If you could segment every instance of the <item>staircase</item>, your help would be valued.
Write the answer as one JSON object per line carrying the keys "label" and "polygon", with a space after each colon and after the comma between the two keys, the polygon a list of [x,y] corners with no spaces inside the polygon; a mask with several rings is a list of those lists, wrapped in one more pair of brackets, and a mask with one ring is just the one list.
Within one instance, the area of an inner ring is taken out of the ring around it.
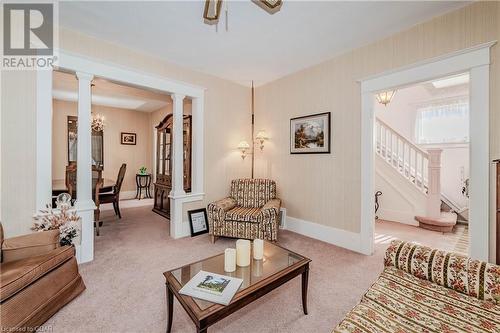
{"label": "staircase", "polygon": [[375,151],[377,156],[390,166],[404,179],[423,195],[420,199],[413,200],[425,200],[420,204],[425,205],[425,216],[415,216],[415,220],[419,222],[420,227],[432,230],[446,232],[451,231],[457,220],[457,216],[454,212],[444,211],[441,210],[442,200],[440,174],[441,164],[441,149],[430,149],[426,152],[403,136],[381,120],[376,117],[375,132]]}

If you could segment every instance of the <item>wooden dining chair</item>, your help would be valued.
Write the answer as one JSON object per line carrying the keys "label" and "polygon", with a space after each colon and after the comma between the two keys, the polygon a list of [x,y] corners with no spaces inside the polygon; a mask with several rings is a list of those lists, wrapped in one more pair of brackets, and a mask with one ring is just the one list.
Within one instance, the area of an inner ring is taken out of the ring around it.
{"label": "wooden dining chair", "polygon": [[118,173],[117,180],[112,192],[104,193],[100,193],[99,200],[101,204],[106,203],[112,203],[114,208],[115,213],[121,220],[121,213],[119,207],[119,197],[126,170],[126,165],[127,164],[123,163],[120,168]]}
{"label": "wooden dining chair", "polygon": [[73,202],[76,198],[76,193],[77,187],[76,189],[77,179],[77,166],[75,162],[70,162],[70,164],[66,166],[65,179],[65,184],[69,194],[70,194]]}
{"label": "wooden dining chair", "polygon": [[96,235],[98,236],[100,235],[100,231],[99,227],[102,222],[100,219],[100,199],[99,192],[103,185],[103,179],[99,178],[96,183],[95,187],[93,190],[93,198],[96,208],[94,211],[94,223],[96,230]]}

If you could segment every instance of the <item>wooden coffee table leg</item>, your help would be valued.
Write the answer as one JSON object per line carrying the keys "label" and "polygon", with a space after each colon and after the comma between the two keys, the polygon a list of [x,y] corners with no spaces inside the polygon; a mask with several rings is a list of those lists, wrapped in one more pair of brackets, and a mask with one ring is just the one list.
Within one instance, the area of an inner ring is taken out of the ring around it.
{"label": "wooden coffee table leg", "polygon": [[173,298],[174,296],[168,285],[166,285],[167,297],[167,308],[168,306],[167,312],[168,310],[167,328],[166,332],[169,333],[171,332],[173,315]]}
{"label": "wooden coffee table leg", "polygon": [[197,329],[197,333],[207,333],[207,328],[202,328],[204,329],[198,328]]}
{"label": "wooden coffee table leg", "polygon": [[306,315],[308,314],[307,305],[307,295],[308,283],[309,265],[307,265],[305,270],[302,274],[302,302],[304,314]]}

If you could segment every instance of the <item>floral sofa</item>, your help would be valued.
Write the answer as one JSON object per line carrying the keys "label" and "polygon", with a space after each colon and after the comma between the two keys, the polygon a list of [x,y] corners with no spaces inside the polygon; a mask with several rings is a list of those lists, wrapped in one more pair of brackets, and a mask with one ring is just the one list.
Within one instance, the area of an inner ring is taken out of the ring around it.
{"label": "floral sofa", "polygon": [[276,183],[268,179],[236,179],[231,182],[230,196],[221,200],[208,204],[209,233],[212,235],[212,242],[218,236],[237,238],[255,239],[258,238],[273,241],[277,240],[279,217],[281,201],[276,196]]}
{"label": "floral sofa", "polygon": [[335,328],[333,332],[450,332],[500,332],[500,266],[472,259],[462,256],[401,241],[393,241],[387,250],[385,256],[385,268],[380,277],[365,294],[359,304],[351,310],[339,325]]}

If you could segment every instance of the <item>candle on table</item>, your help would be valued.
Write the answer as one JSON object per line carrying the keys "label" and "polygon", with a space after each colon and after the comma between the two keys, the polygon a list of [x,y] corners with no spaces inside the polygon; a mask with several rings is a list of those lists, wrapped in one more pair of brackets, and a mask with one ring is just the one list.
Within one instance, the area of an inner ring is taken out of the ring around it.
{"label": "candle on table", "polygon": [[253,258],[257,260],[262,260],[263,258],[264,241],[261,239],[255,239],[253,243]]}
{"label": "candle on table", "polygon": [[232,248],[226,248],[224,254],[224,268],[225,272],[234,272],[236,269],[236,249]]}
{"label": "candle on table", "polygon": [[244,267],[249,265],[250,263],[250,252],[251,244],[249,240],[246,240],[240,239],[236,241],[236,264],[239,266]]}

